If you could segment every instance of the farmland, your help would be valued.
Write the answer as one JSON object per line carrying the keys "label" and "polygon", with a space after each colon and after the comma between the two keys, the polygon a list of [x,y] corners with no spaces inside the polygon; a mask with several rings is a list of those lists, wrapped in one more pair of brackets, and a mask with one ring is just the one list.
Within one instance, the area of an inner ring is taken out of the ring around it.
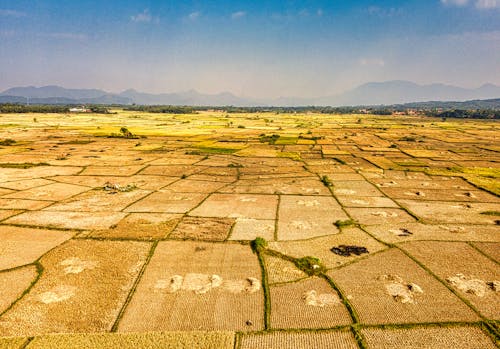
{"label": "farmland", "polygon": [[166,114],[116,109],[113,114],[63,114],[0,114],[0,348],[41,348],[136,347],[161,348],[246,348],[291,347],[376,348],[422,347],[495,348],[499,341],[500,301],[500,135],[498,120],[445,120],[421,116],[381,115],[338,115],[307,113],[227,113],[223,111],[200,111],[194,114]]}

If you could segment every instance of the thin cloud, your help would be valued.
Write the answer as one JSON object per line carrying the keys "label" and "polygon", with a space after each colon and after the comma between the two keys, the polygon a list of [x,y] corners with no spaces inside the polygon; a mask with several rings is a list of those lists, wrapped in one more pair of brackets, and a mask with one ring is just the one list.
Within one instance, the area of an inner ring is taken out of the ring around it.
{"label": "thin cloud", "polygon": [[235,12],[231,14],[231,18],[234,20],[242,18],[246,16],[246,12],[244,11],[238,11],[236,12]]}
{"label": "thin cloud", "polygon": [[479,9],[493,9],[500,8],[500,0],[477,0],[475,6]]}
{"label": "thin cloud", "polygon": [[197,11],[191,13],[187,16],[189,20],[195,21],[196,20],[201,16],[201,12]]}
{"label": "thin cloud", "polygon": [[132,22],[141,23],[147,23],[151,22],[153,18],[150,13],[149,10],[150,9],[145,9],[143,12],[132,16],[130,18]]}
{"label": "thin cloud", "polygon": [[18,18],[27,16],[28,15],[24,12],[14,10],[6,9],[0,9],[0,16],[5,17],[11,17]]}
{"label": "thin cloud", "polygon": [[371,6],[367,8],[367,12],[371,15],[373,16],[386,17],[391,17],[399,15],[402,13],[402,9],[393,7],[389,8],[384,8],[376,6]]}
{"label": "thin cloud", "polygon": [[88,39],[88,35],[79,33],[63,32],[55,32],[53,33],[40,33],[36,35],[40,37],[55,39],[67,40],[84,41]]}
{"label": "thin cloud", "polygon": [[323,17],[324,11],[322,9],[318,9],[316,12],[317,16],[321,17],[322,15]]}

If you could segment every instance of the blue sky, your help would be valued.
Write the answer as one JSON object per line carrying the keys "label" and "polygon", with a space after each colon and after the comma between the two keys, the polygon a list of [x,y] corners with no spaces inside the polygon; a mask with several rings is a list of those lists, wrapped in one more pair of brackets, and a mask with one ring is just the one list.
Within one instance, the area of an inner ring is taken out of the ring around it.
{"label": "blue sky", "polygon": [[473,88],[487,82],[500,84],[500,0],[475,0],[343,1],[241,1],[237,0],[181,1],[82,0],[78,1],[35,0],[0,0],[0,90],[15,86],[54,84],[77,88],[100,88],[114,92],[130,88],[151,92],[169,92],[193,89],[207,93],[227,91],[247,97],[312,96],[335,94],[369,81],[410,80],[419,83],[439,82]]}

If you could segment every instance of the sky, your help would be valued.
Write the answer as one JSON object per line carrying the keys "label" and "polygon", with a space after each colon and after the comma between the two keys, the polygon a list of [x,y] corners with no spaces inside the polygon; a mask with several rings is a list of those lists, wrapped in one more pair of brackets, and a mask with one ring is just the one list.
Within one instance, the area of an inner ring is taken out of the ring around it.
{"label": "sky", "polygon": [[442,83],[471,88],[487,83],[500,84],[500,0],[383,0],[379,1],[315,0],[264,1],[218,0],[149,1],[115,0],[0,0],[0,91],[15,86],[58,85],[69,88],[97,88],[112,92],[120,92],[129,88],[152,93],[185,91],[193,89],[203,93],[216,93],[227,91],[243,97],[274,98],[283,96],[310,97],[333,95],[370,81],[407,80],[422,84]]}

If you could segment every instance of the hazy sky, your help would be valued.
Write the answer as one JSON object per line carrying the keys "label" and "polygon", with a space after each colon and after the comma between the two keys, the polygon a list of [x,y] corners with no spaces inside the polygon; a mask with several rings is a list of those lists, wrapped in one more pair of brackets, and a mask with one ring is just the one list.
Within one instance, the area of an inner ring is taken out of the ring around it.
{"label": "hazy sky", "polygon": [[446,0],[370,1],[366,0],[282,1],[199,0],[193,1],[71,0],[0,0],[0,90],[15,86],[54,84],[74,88],[99,88],[114,92],[132,88],[148,92],[172,92],[193,89],[207,93],[226,91],[247,97],[319,96],[337,93],[369,81],[410,80],[419,83],[439,82],[468,87],[476,87],[487,82],[500,84],[500,0]]}

